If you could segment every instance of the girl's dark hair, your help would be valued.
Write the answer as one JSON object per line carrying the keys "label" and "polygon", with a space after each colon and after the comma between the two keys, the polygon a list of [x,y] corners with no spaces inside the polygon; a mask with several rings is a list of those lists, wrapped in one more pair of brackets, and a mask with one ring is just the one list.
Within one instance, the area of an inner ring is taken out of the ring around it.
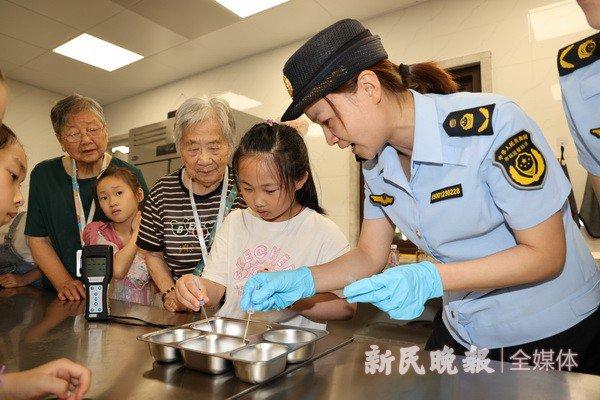
{"label": "girl's dark hair", "polygon": [[0,72],[0,83],[4,82],[5,80],[4,76],[3,75],[1,69]]}
{"label": "girl's dark hair", "polygon": [[0,149],[4,149],[3,148],[16,142],[18,142],[18,139],[15,134],[9,127],[4,124],[0,124]]}
{"label": "girl's dark hair", "polygon": [[[100,183],[103,179],[110,177],[114,177],[121,178],[132,190],[134,194],[137,194],[138,190],[142,188],[135,174],[128,169],[121,167],[116,167],[111,165],[96,179],[93,185],[93,193],[96,204],[99,204],[99,200],[97,190]],[[138,204],[138,209],[140,209],[143,202]]]}
{"label": "girl's dark hair", "polygon": [[[448,94],[457,92],[459,86],[454,80],[451,74],[434,62],[426,62],[409,65],[397,65],[386,59],[381,61],[373,66],[365,69],[375,72],[382,86],[389,91],[394,92],[402,92],[411,89],[423,94],[429,93],[440,94]],[[341,86],[336,92],[356,92],[358,75]]]}
{"label": "girl's dark hair", "polygon": [[239,163],[243,157],[254,155],[267,156],[271,157],[276,168],[279,180],[286,189],[291,192],[295,191],[294,183],[308,173],[308,178],[302,187],[295,192],[295,199],[301,206],[310,208],[321,214],[325,214],[324,210],[319,204],[317,193],[310,166],[307,147],[297,130],[285,124],[270,123],[260,123],[253,126],[243,137],[233,156],[232,166],[235,172],[239,177]]}

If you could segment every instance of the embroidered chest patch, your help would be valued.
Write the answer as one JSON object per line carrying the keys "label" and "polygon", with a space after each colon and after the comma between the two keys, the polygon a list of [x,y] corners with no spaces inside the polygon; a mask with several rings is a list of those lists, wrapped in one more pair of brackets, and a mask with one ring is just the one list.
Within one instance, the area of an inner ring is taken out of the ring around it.
{"label": "embroidered chest patch", "polygon": [[431,193],[430,198],[430,205],[437,202],[454,198],[463,197],[462,184],[457,184],[443,188],[442,188]]}
{"label": "embroidered chest patch", "polygon": [[543,186],[546,173],[546,162],[542,154],[532,141],[529,132],[522,131],[509,138],[495,151],[494,156],[493,164],[500,167],[505,177],[515,188],[522,189],[537,189]]}
{"label": "embroidered chest patch", "polygon": [[394,204],[394,197],[388,195],[384,193],[385,194],[377,195],[370,195],[369,197],[372,203],[377,204],[378,204],[384,207],[390,205]]}

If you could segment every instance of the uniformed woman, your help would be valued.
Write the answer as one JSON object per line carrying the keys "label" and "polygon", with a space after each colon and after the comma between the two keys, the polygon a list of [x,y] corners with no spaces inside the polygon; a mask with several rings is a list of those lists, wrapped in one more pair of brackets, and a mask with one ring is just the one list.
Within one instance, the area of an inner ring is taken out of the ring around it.
{"label": "uniformed woman", "polygon": [[[569,45],[559,50],[557,60],[559,77],[562,93],[563,105],[571,133],[576,146],[580,163],[590,173],[590,178],[596,197],[600,204],[600,32]],[[600,29],[600,0],[579,2],[591,27],[595,29]]]}
{"label": "uniformed woman", "polygon": [[[396,319],[409,320],[422,314],[426,300],[443,296],[443,309],[437,316],[426,349],[440,349],[447,344],[459,355],[472,346],[491,349],[489,357],[507,359],[520,348],[533,359],[534,350],[577,353],[576,361],[583,371],[597,371],[598,359],[591,346],[600,339],[600,272],[571,217],[568,198],[571,188],[538,126],[512,101],[496,94],[460,93],[450,75],[432,63],[397,66],[390,62],[378,36],[374,36],[356,20],[341,20],[317,34],[292,55],[284,67],[284,81],[293,101],[281,119],[290,121],[304,113],[323,128],[328,144],[351,149],[361,159],[365,183],[364,220],[356,249],[325,265],[255,275],[246,284],[241,307],[255,311],[288,307],[298,299],[345,287],[344,294],[350,302],[370,302]],[[379,274],[386,262],[396,226],[415,244],[438,261],[392,267]]]}

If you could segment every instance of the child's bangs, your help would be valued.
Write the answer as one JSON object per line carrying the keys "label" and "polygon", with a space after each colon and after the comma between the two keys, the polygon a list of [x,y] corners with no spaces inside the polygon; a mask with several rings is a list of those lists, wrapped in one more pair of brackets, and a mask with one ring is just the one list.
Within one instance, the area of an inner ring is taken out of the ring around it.
{"label": "child's bangs", "polygon": [[253,157],[257,158],[260,165],[264,166],[275,179],[277,184],[281,187],[290,190],[293,186],[293,178],[283,170],[281,162],[278,162],[277,155],[272,152],[257,152],[255,151],[241,156],[238,163],[240,164],[244,160]]}

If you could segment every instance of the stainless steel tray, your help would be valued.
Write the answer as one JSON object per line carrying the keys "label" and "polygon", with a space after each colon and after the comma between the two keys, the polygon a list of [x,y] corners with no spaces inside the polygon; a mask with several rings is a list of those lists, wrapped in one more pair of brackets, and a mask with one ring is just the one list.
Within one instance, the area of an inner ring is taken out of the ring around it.
{"label": "stainless steel tray", "polygon": [[[316,341],[328,335],[328,331],[294,327],[282,324],[250,321],[246,343],[242,340],[246,321],[233,318],[213,317],[207,319],[138,336],[137,339],[148,343],[153,357],[161,346],[178,350],[181,354],[186,367],[212,374],[220,374],[234,367],[237,378],[249,383],[261,383],[283,372],[287,363],[303,362],[312,357]],[[165,343],[163,338],[178,329],[192,329],[199,332],[198,336]]]}

